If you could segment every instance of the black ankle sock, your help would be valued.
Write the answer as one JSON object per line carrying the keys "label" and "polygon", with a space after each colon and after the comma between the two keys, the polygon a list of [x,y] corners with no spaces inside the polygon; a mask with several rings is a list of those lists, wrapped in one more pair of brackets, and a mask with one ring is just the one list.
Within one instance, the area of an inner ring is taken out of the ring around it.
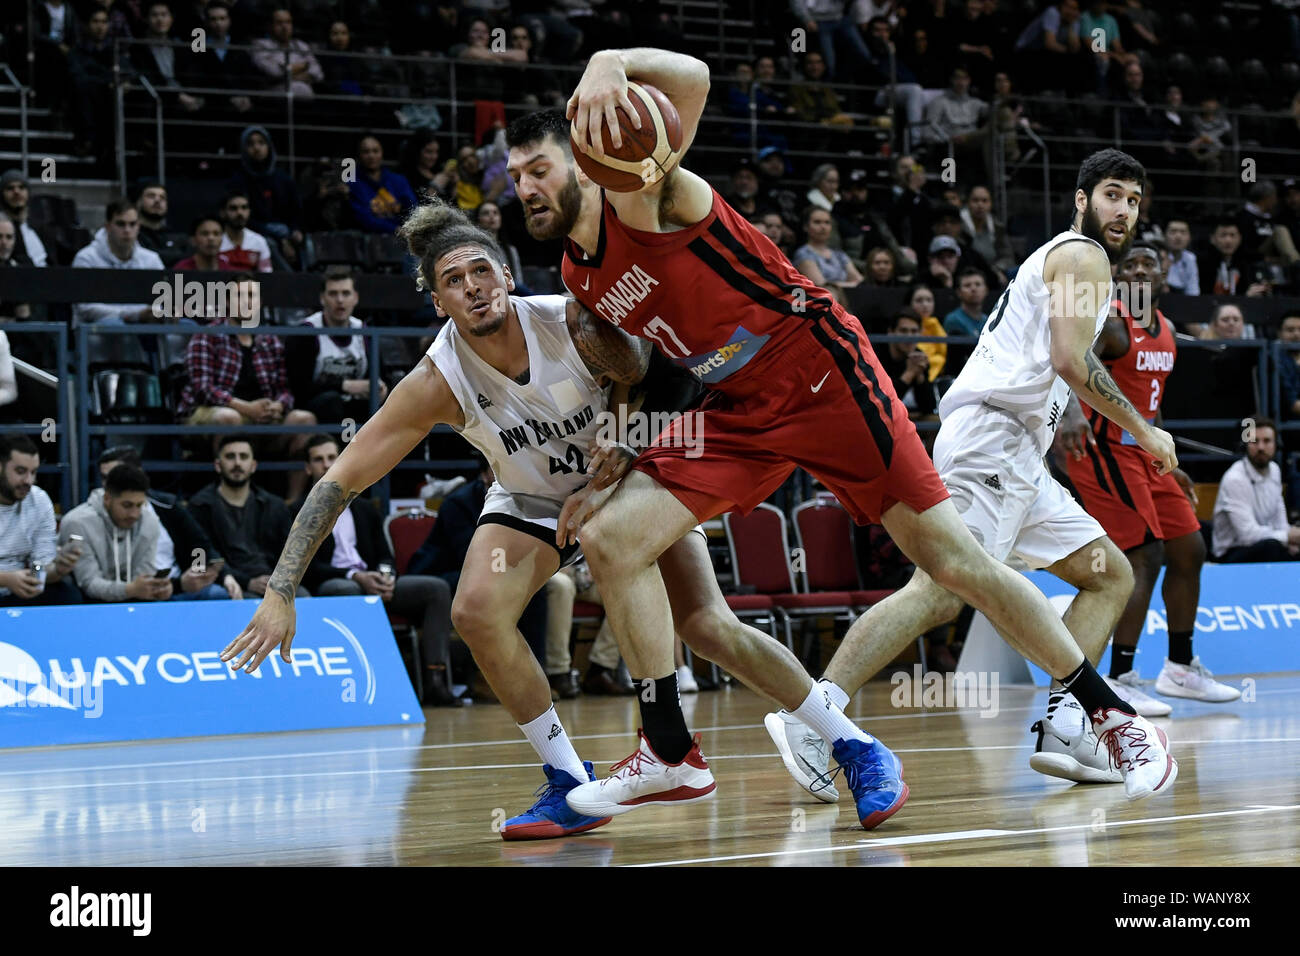
{"label": "black ankle sock", "polygon": [[1137,647],[1126,647],[1116,644],[1112,648],[1111,653],[1110,676],[1113,680],[1126,673],[1132,669]]}
{"label": "black ankle sock", "polygon": [[682,712],[676,675],[673,671],[667,677],[636,681],[643,731],[650,745],[662,761],[671,764],[680,763],[691,749],[693,743]]}
{"label": "black ankle sock", "polygon": [[1177,664],[1190,665],[1193,658],[1192,643],[1193,631],[1169,632],[1169,660]]}
{"label": "black ankle sock", "polygon": [[1115,708],[1127,714],[1137,716],[1131,706],[1112,691],[1090,663],[1085,659],[1080,666],[1060,681],[1076,698],[1089,716],[1101,708]]}

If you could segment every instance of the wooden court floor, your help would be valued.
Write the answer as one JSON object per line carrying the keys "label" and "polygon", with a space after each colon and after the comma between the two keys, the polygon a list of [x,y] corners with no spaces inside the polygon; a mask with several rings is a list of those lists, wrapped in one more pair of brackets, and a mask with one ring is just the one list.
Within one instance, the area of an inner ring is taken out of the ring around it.
{"label": "wooden court floor", "polygon": [[[741,687],[686,697],[687,714],[719,781],[714,800],[679,808],[647,808],[618,818],[603,828],[568,840],[505,844],[495,830],[503,817],[526,808],[541,777],[532,753],[500,706],[478,705],[456,712],[427,710],[427,726],[0,752],[0,863],[11,865],[786,865],[1293,865],[1300,862],[1300,675],[1259,676],[1252,701],[1220,706],[1177,701],[1173,717],[1160,721],[1172,738],[1181,773],[1172,794],[1129,806],[1120,786],[1082,787],[1042,777],[1028,768],[1032,723],[1044,708],[1045,692],[1002,686],[995,717],[970,710],[894,708],[888,682],[874,682],[855,698],[851,715],[901,754],[912,796],[900,812],[871,834],[860,829],[847,791],[834,807],[804,796],[787,776],[761,723],[767,704]],[[603,772],[632,749],[636,710],[630,700],[580,699],[558,705],[581,753]]]}

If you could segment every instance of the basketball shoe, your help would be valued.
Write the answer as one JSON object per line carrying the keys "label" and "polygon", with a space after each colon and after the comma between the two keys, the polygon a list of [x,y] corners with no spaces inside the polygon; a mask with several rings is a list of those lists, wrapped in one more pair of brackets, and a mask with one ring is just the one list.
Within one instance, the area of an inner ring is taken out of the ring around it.
{"label": "basketball shoe", "polygon": [[1100,708],[1091,714],[1093,728],[1101,742],[1107,749],[1111,762],[1123,775],[1126,794],[1130,801],[1136,801],[1157,793],[1167,792],[1177,777],[1177,762],[1169,755],[1167,735],[1141,716],[1133,716],[1113,708]]}
{"label": "basketball shoe", "polygon": [[711,797],[716,787],[712,773],[700,750],[700,734],[695,735],[692,747],[680,763],[668,764],[661,760],[650,745],[643,732],[638,729],[639,747],[629,756],[611,767],[611,776],[580,785],[569,791],[566,798],[570,809],[586,816],[614,816],[648,805],[678,805]]}
{"label": "basketball shoe", "polygon": [[824,739],[801,721],[785,710],[765,715],[764,725],[776,745],[787,770],[801,787],[822,802],[833,803],[839,799],[839,792],[827,776],[829,749]]}
{"label": "basketball shoe", "polygon": [[1073,696],[1066,696],[1050,716],[1044,717],[1032,725],[1031,730],[1038,734],[1035,750],[1029,761],[1030,767],[1042,774],[1083,783],[1120,783],[1124,778],[1117,768],[1112,765],[1109,754],[1102,746],[1082,708]]}
{"label": "basketball shoe", "polygon": [[1141,688],[1140,678],[1136,670],[1130,670],[1116,678],[1107,677],[1103,678],[1109,687],[1122,699],[1129,703],[1140,717],[1159,717],[1168,716],[1172,710],[1171,705],[1148,695]]}
{"label": "basketball shoe", "polygon": [[1166,659],[1163,667],[1155,682],[1155,690],[1162,695],[1219,703],[1234,701],[1240,698],[1241,690],[1215,680],[1211,672],[1202,665],[1198,657],[1194,657],[1190,665],[1178,664]]}
{"label": "basketball shoe", "polygon": [[[548,781],[534,795],[540,797],[529,810],[506,821],[501,831],[502,839],[508,841],[546,839],[566,836],[590,830],[610,822],[610,817],[597,818],[578,814],[566,804],[565,796],[580,784],[571,774],[547,764],[542,767]],[[595,780],[592,763],[583,762],[589,780]]]}
{"label": "basketball shoe", "polygon": [[873,829],[900,809],[909,797],[910,789],[902,779],[903,764],[892,751],[873,738],[870,742],[840,739],[832,749],[832,755],[838,765],[827,777],[832,780],[840,771],[844,772],[847,784],[854,797],[860,822],[864,829]]}

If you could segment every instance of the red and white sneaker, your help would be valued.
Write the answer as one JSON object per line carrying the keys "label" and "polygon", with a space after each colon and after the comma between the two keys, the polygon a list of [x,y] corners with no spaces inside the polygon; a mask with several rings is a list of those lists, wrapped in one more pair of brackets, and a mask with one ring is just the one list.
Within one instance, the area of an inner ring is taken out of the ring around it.
{"label": "red and white sneaker", "polygon": [[1135,801],[1168,790],[1175,781],[1178,769],[1176,761],[1170,756],[1167,734],[1144,718],[1128,714],[1114,708],[1100,708],[1091,715],[1094,731],[1109,753],[1111,763],[1122,773],[1128,800]]}
{"label": "red and white sneaker", "polygon": [[694,735],[692,748],[679,764],[667,764],[656,755],[642,731],[638,728],[639,746],[631,755],[611,767],[611,776],[575,787],[565,795],[569,806],[579,814],[590,815],[599,807],[598,817],[614,816],[648,805],[678,805],[711,797],[716,787],[714,777],[700,750],[700,734]]}

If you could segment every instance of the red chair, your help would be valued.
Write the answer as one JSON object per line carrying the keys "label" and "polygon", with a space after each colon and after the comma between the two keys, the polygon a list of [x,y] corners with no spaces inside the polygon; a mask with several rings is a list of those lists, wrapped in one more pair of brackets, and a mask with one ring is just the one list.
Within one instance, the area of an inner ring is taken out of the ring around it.
{"label": "red chair", "polygon": [[[797,546],[801,549],[805,559],[803,578],[806,590],[810,592],[837,592],[849,589],[855,613],[859,614],[894,593],[894,589],[863,589],[853,540],[852,519],[845,509],[834,499],[816,498],[794,507],[792,514]],[[918,636],[917,641],[923,669],[926,661],[924,636]]]}
{"label": "red chair", "polygon": [[[404,574],[413,555],[426,540],[436,521],[436,514],[417,509],[390,514],[384,521],[383,530],[390,550],[394,558],[394,566],[397,574]],[[411,644],[413,664],[417,678],[415,685],[417,696],[423,704],[422,666],[416,625],[398,614],[389,611],[388,616],[395,633],[400,629],[404,630]],[[450,683],[450,660],[444,663]]]}
{"label": "red chair", "polygon": [[730,513],[723,516],[737,584],[753,588],[757,595],[769,597],[783,620],[786,644],[793,652],[793,639],[790,624],[791,617],[809,618],[829,615],[851,618],[853,603],[851,592],[847,589],[814,593],[798,593],[790,563],[790,553],[785,516],[779,509],[769,503],[761,503],[748,517]]}

